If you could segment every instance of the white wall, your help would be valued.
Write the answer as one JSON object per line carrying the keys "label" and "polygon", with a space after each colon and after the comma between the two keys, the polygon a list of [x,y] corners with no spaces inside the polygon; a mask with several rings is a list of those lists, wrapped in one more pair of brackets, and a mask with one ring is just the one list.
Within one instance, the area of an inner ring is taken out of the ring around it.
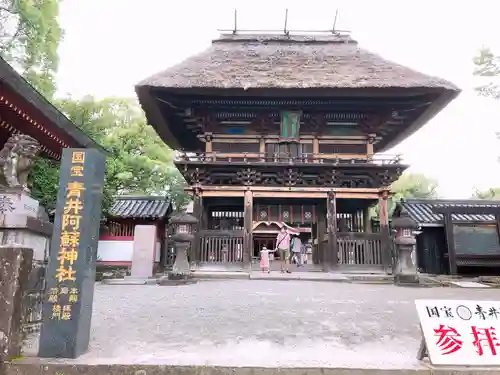
{"label": "white wall", "polygon": [[[100,262],[111,262],[109,263],[118,262],[132,262],[133,252],[133,241],[129,240],[99,240],[98,247],[98,258]],[[158,240],[156,244],[155,255],[155,262],[160,262],[160,254],[161,244]]]}

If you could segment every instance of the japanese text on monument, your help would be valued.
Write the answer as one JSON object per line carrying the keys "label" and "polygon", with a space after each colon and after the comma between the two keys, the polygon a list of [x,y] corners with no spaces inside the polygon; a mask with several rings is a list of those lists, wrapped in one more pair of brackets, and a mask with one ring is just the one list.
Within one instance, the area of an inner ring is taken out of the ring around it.
{"label": "japanese text on monument", "polygon": [[78,250],[80,243],[80,225],[82,217],[81,214],[84,207],[83,194],[85,188],[83,180],[84,176],[84,172],[85,152],[80,151],[72,153],[70,176],[71,177],[66,186],[65,203],[61,219],[61,227],[60,244],[58,256],[58,268],[55,277],[57,281],[57,286],[49,289],[48,299],[52,306],[52,319],[61,320],[71,320],[72,310],[72,305],[78,302],[78,290],[75,283],[76,279],[76,274],[75,263],[78,258]]}
{"label": "japanese text on monument", "polygon": [[435,300],[417,300],[416,305],[422,330],[431,362],[438,365],[500,365],[500,316],[500,302],[492,301],[477,301]]}

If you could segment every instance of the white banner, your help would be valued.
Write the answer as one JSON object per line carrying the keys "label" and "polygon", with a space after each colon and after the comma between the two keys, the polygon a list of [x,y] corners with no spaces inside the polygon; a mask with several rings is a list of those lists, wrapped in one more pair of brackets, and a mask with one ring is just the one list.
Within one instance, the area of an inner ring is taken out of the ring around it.
{"label": "white banner", "polygon": [[500,365],[500,302],[494,301],[448,300],[416,300],[415,302],[429,357],[432,364],[439,365],[490,366]]}

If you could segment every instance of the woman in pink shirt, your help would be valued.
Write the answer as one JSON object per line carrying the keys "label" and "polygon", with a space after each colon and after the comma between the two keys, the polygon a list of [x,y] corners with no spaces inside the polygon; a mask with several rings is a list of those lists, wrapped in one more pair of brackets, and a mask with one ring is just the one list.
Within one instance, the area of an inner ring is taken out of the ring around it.
{"label": "woman in pink shirt", "polygon": [[284,272],[291,273],[288,268],[288,263],[290,255],[290,242],[291,238],[289,233],[286,231],[285,227],[282,227],[277,237],[276,242],[276,248],[279,252],[280,259],[281,265],[281,272],[284,273]]}

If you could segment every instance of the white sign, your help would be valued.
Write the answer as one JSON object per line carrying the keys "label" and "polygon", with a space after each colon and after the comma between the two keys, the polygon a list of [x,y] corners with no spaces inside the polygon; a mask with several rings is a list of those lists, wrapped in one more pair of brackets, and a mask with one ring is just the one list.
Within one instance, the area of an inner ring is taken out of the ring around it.
{"label": "white sign", "polygon": [[435,365],[500,366],[500,301],[442,300],[416,300],[415,302],[429,357],[431,363]]}

